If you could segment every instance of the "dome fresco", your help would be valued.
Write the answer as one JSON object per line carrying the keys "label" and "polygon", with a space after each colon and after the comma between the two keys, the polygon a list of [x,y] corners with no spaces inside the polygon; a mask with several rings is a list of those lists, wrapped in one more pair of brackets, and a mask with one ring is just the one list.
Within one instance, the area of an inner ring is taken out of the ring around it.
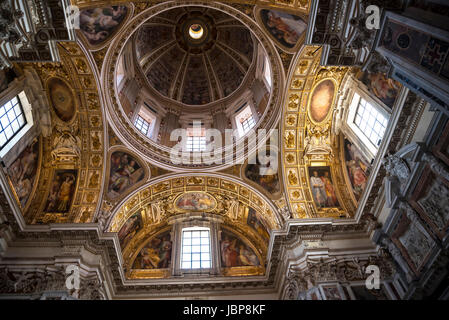
{"label": "dome fresco", "polygon": [[253,61],[254,41],[249,30],[233,17],[214,9],[195,7],[183,8],[178,8],[166,11],[148,20],[137,32],[135,38],[136,56],[149,83],[154,89],[164,96],[188,105],[204,105],[226,97],[236,91],[242,83]]}

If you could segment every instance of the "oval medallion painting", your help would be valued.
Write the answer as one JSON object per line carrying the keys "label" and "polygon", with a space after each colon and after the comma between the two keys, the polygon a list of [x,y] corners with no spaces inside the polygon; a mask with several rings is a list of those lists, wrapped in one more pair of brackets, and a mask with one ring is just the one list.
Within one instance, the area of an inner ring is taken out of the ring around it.
{"label": "oval medallion painting", "polygon": [[216,206],[216,199],[209,195],[209,194],[197,192],[189,192],[191,193],[186,193],[182,195],[176,200],[175,204],[176,208],[177,208],[183,211],[208,211],[213,210]]}
{"label": "oval medallion painting", "polygon": [[325,120],[332,106],[335,89],[335,86],[332,80],[324,80],[316,86],[311,96],[310,109],[309,109],[311,119],[317,123],[319,123]]}
{"label": "oval medallion painting", "polygon": [[66,122],[71,120],[75,113],[75,99],[71,90],[65,82],[58,78],[51,78],[48,83],[48,91],[51,103],[55,112],[60,119]]}

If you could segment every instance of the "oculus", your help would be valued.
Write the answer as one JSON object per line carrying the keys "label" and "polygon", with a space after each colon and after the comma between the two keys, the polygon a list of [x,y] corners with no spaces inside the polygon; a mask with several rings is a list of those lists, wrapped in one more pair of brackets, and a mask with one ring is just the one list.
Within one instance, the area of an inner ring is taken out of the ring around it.
{"label": "oculus", "polygon": [[189,29],[189,35],[191,38],[196,40],[201,39],[204,33],[204,29],[203,28],[200,24],[192,24]]}

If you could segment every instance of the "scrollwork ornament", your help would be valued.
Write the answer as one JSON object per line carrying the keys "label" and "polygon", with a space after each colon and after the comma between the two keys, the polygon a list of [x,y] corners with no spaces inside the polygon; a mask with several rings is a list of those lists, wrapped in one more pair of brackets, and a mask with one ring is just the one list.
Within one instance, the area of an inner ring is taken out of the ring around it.
{"label": "scrollwork ornament", "polygon": [[410,174],[410,170],[407,164],[403,159],[398,156],[394,154],[391,154],[382,159],[382,163],[388,175],[397,177],[401,183],[401,185],[405,183],[408,179]]}

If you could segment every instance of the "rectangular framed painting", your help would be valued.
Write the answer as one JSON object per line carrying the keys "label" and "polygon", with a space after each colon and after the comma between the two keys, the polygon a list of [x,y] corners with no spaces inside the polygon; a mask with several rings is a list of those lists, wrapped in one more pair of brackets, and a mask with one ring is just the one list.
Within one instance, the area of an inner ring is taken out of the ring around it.
{"label": "rectangular framed painting", "polygon": [[75,195],[78,174],[78,170],[72,169],[60,169],[54,171],[53,179],[50,188],[49,193],[44,210],[44,212],[51,213],[61,213],[65,214],[69,212]]}
{"label": "rectangular framed painting", "polygon": [[331,175],[330,166],[318,166],[316,167],[308,167],[308,170],[310,182],[310,188],[312,193],[313,199],[318,209],[323,208],[330,208],[339,207],[339,203],[336,194]]}

